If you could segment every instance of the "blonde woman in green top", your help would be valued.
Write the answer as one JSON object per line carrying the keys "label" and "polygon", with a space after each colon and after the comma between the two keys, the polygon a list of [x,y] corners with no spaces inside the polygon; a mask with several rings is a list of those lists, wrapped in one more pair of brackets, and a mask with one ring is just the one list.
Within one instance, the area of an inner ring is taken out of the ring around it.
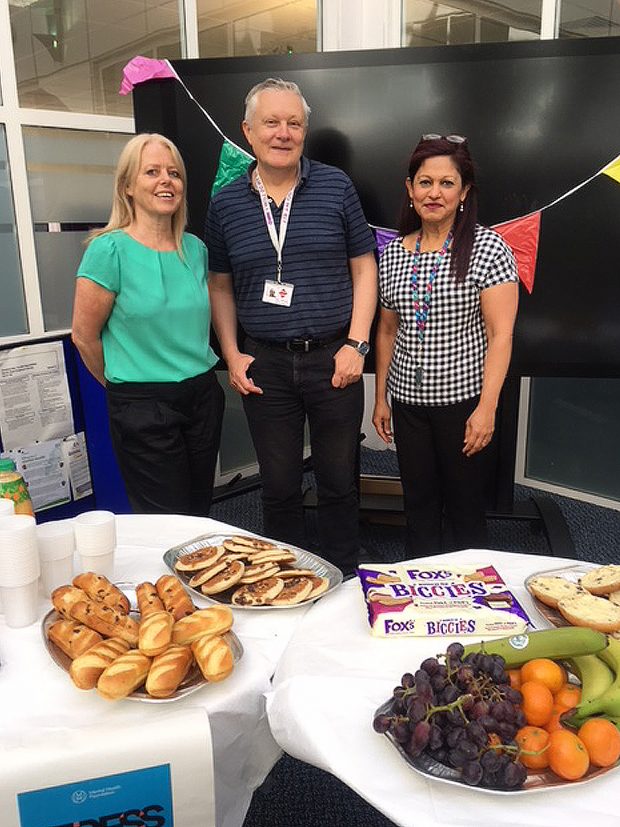
{"label": "blonde woman in green top", "polygon": [[207,249],[196,236],[186,233],[186,170],[175,144],[159,134],[140,134],[131,139],[122,151],[116,170],[112,211],[107,226],[92,233],[77,274],[72,339],[90,373],[105,386],[112,442],[131,505],[137,513],[177,513],[207,516],[210,507],[225,398],[213,370],[218,358],[210,346],[210,305],[207,284]]}

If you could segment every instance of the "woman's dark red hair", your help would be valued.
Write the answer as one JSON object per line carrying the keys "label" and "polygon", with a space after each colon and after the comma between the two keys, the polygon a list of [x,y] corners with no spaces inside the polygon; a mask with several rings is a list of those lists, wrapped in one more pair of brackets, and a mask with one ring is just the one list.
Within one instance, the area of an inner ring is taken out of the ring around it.
{"label": "woman's dark red hair", "polygon": [[[408,176],[412,181],[424,161],[432,157],[441,156],[449,156],[459,171],[463,186],[469,185],[470,188],[463,204],[463,211],[457,210],[455,218],[451,260],[451,271],[458,283],[464,281],[468,271],[473,245],[477,214],[478,193],[475,178],[474,164],[466,143],[454,143],[444,138],[420,140],[409,159]],[[408,195],[403,203],[399,225],[399,233],[404,237],[420,228],[421,222],[419,215],[411,208]]]}

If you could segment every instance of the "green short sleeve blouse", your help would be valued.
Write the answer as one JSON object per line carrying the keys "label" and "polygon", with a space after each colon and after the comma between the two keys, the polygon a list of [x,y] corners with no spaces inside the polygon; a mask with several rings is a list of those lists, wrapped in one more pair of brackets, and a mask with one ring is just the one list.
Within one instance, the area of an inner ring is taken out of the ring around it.
{"label": "green short sleeve blouse", "polygon": [[183,239],[184,260],[175,252],[158,252],[138,242],[121,229],[94,238],[89,245],[78,268],[77,277],[88,278],[116,295],[111,314],[101,333],[106,379],[111,382],[177,382],[204,373],[215,365],[217,357],[210,345],[210,307],[207,283],[207,248],[196,236],[185,233]]}

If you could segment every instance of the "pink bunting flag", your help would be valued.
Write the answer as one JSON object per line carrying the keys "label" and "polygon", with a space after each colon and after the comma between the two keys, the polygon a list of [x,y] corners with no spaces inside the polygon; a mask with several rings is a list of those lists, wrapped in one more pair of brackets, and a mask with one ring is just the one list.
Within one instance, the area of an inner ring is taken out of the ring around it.
{"label": "pink bunting flag", "polygon": [[132,92],[135,85],[149,80],[171,78],[176,79],[177,76],[168,61],[148,58],[140,56],[136,56],[123,68],[123,76],[118,94],[126,95]]}
{"label": "pink bunting flag", "polygon": [[519,278],[527,290],[531,294],[533,290],[540,231],[541,210],[529,215],[493,226],[494,230],[500,234],[513,251],[516,260]]}

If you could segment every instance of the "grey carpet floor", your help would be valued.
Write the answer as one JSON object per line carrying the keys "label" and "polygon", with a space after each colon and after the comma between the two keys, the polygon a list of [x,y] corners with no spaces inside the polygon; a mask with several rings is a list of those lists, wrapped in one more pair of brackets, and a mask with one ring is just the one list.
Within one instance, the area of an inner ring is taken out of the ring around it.
{"label": "grey carpet floor", "polygon": [[[393,827],[392,823],[333,776],[284,754],[255,795],[242,827]],[[573,539],[576,559],[603,563],[620,563],[620,511],[597,507],[568,498],[553,496],[563,515]],[[545,534],[526,521],[489,519],[490,548],[533,554],[551,554]],[[404,528],[398,525],[382,525],[362,519],[361,526],[362,542],[367,560],[390,562],[404,559]],[[215,503],[210,514],[214,518],[256,532],[262,532],[262,522],[259,489]],[[395,454],[390,451],[372,451],[361,449],[361,469],[363,474],[398,476]],[[514,503],[527,500],[533,492],[524,486],[515,486]],[[313,513],[307,516],[309,536],[314,534]],[[312,475],[307,474],[306,484],[312,486]]]}

